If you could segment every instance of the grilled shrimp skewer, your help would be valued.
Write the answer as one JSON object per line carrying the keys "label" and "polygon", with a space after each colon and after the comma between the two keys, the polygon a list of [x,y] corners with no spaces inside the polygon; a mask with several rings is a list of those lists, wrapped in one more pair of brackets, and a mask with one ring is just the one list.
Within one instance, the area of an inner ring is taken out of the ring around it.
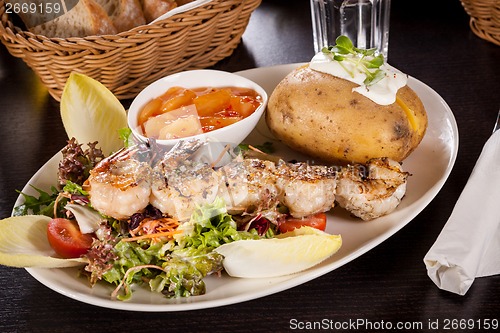
{"label": "grilled shrimp skewer", "polygon": [[182,221],[188,220],[195,209],[197,205],[201,205],[207,203],[212,203],[215,199],[219,190],[220,177],[208,164],[195,161],[188,159],[203,145],[198,141],[180,141],[180,143],[172,148],[156,166],[153,170],[153,179],[150,203],[162,212]]}
{"label": "grilled shrimp skewer", "polygon": [[291,164],[278,159],[244,158],[238,156],[227,164],[215,170],[211,164],[199,161],[194,156],[205,143],[200,141],[182,141],[162,157],[153,170],[147,163],[140,162],[132,157],[137,150],[125,149],[103,160],[92,170],[88,181],[91,204],[102,213],[117,219],[125,219],[145,208],[149,203],[164,213],[182,222],[188,220],[197,206],[212,203],[218,195],[225,201],[230,214],[262,214],[272,220],[279,218],[276,208],[279,204],[286,206],[293,217],[298,218],[330,210],[336,202],[343,208],[364,220],[370,220],[389,213],[397,207],[405,193],[408,173],[402,171],[400,164],[387,158],[372,159],[367,165],[354,165],[343,168],[338,171],[333,167],[297,163]]}
{"label": "grilled shrimp skewer", "polygon": [[142,211],[149,203],[149,198],[151,190],[151,168],[147,163],[138,161],[132,157],[137,151],[137,149],[123,149],[100,161],[90,172],[88,182],[90,201],[93,207],[103,214],[118,219],[126,219],[135,213]]}
{"label": "grilled shrimp skewer", "polygon": [[398,206],[406,191],[406,181],[408,176],[408,172],[403,172],[400,164],[387,158],[377,158],[369,161],[366,166],[361,165],[357,165],[346,167],[338,174],[337,179],[336,199],[339,205],[347,210],[354,215],[364,220],[370,220],[387,214],[391,212]]}

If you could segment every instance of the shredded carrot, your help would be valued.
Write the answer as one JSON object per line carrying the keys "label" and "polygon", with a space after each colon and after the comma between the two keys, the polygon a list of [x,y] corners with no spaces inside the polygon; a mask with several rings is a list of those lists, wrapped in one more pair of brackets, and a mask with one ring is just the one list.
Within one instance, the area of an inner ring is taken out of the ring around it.
{"label": "shredded carrot", "polygon": [[55,218],[56,216],[57,218],[57,213],[59,202],[61,199],[62,198],[71,198],[71,195],[70,195],[66,193],[60,192],[56,198],[54,204],[53,213]]}
{"label": "shredded carrot", "polygon": [[219,155],[216,160],[211,163],[211,168],[214,168],[220,160],[222,160],[223,157],[225,153],[227,153],[230,149],[230,145],[226,145]]}
{"label": "shredded carrot", "polygon": [[263,154],[265,155],[269,155],[269,154],[264,152],[257,148],[251,145],[249,145],[249,149],[250,149]]}
{"label": "shredded carrot", "polygon": [[123,241],[135,241],[145,239],[151,239],[155,240],[156,238],[165,237],[171,237],[175,234],[179,233],[181,231],[176,230],[180,223],[175,219],[169,218],[151,219],[153,218],[146,218],[142,220],[138,227],[130,231],[131,237],[123,239]]}

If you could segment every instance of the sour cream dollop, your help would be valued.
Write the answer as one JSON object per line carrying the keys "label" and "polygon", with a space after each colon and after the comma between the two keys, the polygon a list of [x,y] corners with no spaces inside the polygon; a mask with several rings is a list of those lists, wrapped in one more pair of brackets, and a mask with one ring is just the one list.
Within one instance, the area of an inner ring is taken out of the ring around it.
{"label": "sour cream dollop", "polygon": [[383,105],[390,105],[396,101],[396,94],[399,89],[407,84],[408,76],[395,68],[385,63],[378,68],[385,73],[383,78],[377,82],[368,86],[363,83],[366,78],[366,74],[353,64],[349,62],[345,61],[340,62],[335,60],[327,54],[319,51],[312,59],[309,65],[311,69],[338,77],[344,79],[348,80],[359,85],[352,90],[358,92],[378,104]]}

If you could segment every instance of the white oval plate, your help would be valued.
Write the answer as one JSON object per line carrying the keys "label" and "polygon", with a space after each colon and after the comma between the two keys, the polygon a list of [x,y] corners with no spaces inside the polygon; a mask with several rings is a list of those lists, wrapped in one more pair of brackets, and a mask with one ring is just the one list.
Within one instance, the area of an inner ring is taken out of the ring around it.
{"label": "white oval plate", "polygon": [[[352,218],[338,206],[329,213],[327,232],[342,235],[343,245],[337,254],[321,264],[301,273],[273,279],[246,279],[232,278],[224,274],[220,277],[210,276],[205,279],[207,291],[205,295],[179,299],[168,299],[157,293],[152,293],[145,288],[137,287],[131,299],[125,302],[113,300],[109,298],[114,286],[99,283],[92,289],[86,279],[77,277],[77,269],[26,269],[32,276],[44,285],[61,294],[79,301],[102,307],[125,310],[160,312],[200,309],[227,305],[254,299],[282,291],[301,284],[328,273],[362,255],[387,239],[408,223],[428,205],[444,184],[454,165],[458,149],[458,129],[452,112],[444,100],[433,90],[422,82],[410,77],[408,84],[421,98],[428,113],[429,123],[427,133],[420,145],[411,156],[404,161],[404,168],[412,174],[408,181],[407,194],[398,208],[390,215],[368,222]],[[271,67],[253,69],[237,73],[259,83],[270,95],[279,81],[300,64],[289,64]],[[57,154],[44,165],[32,178],[28,183],[42,189],[48,189],[57,182],[57,165],[62,155]],[[245,141],[256,145],[272,139],[262,118],[260,124]],[[305,159],[276,142],[277,154],[286,158]],[[27,184],[23,191],[35,194]],[[17,204],[23,199],[19,198]]]}

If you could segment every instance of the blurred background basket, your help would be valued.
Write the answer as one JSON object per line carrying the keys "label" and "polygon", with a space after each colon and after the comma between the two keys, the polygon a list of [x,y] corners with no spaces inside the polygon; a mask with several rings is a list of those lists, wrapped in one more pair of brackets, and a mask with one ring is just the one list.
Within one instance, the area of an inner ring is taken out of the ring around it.
{"label": "blurred background basket", "polygon": [[92,36],[81,38],[49,38],[26,31],[15,25],[16,19],[5,12],[5,0],[0,0],[0,39],[13,56],[23,59],[36,73],[54,98],[59,101],[66,81],[72,71],[87,75],[101,82],[120,99],[129,99],[135,97],[145,86],[166,75],[184,70],[206,68],[231,55],[239,43],[248,23],[251,14],[260,4],[262,0],[214,0],[204,5],[151,24],[140,26],[115,35]]}
{"label": "blurred background basket", "polygon": [[465,10],[470,17],[470,26],[473,32],[478,36],[497,45],[500,45],[500,0],[460,0]]}

